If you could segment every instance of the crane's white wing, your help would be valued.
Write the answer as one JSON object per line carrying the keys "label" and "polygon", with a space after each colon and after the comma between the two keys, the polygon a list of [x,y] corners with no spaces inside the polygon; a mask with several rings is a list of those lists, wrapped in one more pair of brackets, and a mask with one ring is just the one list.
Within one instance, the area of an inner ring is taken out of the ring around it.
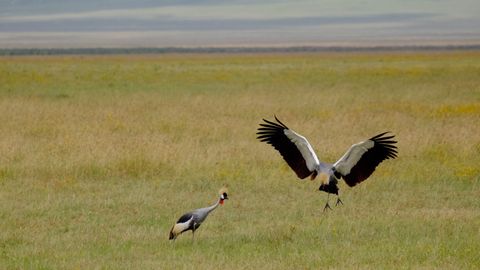
{"label": "crane's white wing", "polygon": [[365,141],[352,145],[348,151],[333,165],[337,173],[339,173],[349,186],[354,186],[368,178],[372,174],[375,169],[383,160],[397,157],[397,153],[396,141],[391,140],[395,135],[387,136],[383,136],[389,132],[384,132],[386,133],[379,134]]}
{"label": "crane's white wing", "polygon": [[257,133],[258,137],[256,138],[262,141],[272,145],[275,149],[279,151],[282,156],[287,163],[297,175],[299,178],[303,179],[313,174],[313,178],[316,174],[316,169],[319,165],[319,161],[312,147],[306,138],[290,129],[275,117],[278,124],[264,119],[265,123],[261,123]]}
{"label": "crane's white wing", "polygon": [[172,228],[170,232],[170,236],[169,239],[173,239],[177,237],[176,236],[189,229],[190,229],[193,223],[193,216],[191,213],[187,213],[180,217],[180,218]]}
{"label": "crane's white wing", "polygon": [[307,168],[311,171],[315,170],[315,168],[319,165],[319,161],[312,147],[306,138],[292,130],[288,129],[284,130],[285,135],[289,138],[291,142],[293,142],[300,152],[306,163]]}

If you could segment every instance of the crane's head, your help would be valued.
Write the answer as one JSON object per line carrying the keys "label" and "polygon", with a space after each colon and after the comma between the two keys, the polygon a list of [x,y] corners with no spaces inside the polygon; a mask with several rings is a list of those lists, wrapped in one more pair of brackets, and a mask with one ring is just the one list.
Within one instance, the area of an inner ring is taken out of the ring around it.
{"label": "crane's head", "polygon": [[222,187],[224,188],[220,189],[219,193],[220,199],[220,204],[223,205],[224,201],[228,199],[228,195],[227,193],[228,191],[226,187]]}

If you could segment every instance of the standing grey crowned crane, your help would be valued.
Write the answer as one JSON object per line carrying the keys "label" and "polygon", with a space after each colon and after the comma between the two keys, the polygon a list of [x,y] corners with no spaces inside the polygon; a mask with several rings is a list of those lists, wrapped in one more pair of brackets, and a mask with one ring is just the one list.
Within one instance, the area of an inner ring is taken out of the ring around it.
{"label": "standing grey crowned crane", "polygon": [[183,215],[179,219],[176,223],[172,228],[169,235],[169,240],[176,240],[177,236],[186,231],[192,230],[192,240],[193,242],[195,230],[199,228],[202,223],[212,211],[216,209],[219,205],[223,205],[224,200],[228,199],[227,190],[225,186],[224,188],[220,189],[219,194],[219,198],[217,202],[211,206],[194,210]]}
{"label": "standing grey crowned crane", "polygon": [[[375,169],[383,160],[397,157],[397,153],[396,141],[392,140],[395,135],[385,135],[390,132],[381,133],[367,140],[358,143],[351,146],[349,150],[338,160],[333,164],[326,163],[319,161],[312,147],[305,137],[290,129],[275,116],[277,123],[263,119],[265,123],[261,123],[257,133],[257,139],[273,146],[282,156],[287,163],[301,180],[309,176],[313,181],[317,175],[320,175],[321,184],[318,190],[337,195],[337,200],[336,205],[343,204],[338,195],[338,179],[339,181],[342,177],[348,186],[352,187],[365,180],[373,173]],[[324,210],[331,209],[328,198]]]}

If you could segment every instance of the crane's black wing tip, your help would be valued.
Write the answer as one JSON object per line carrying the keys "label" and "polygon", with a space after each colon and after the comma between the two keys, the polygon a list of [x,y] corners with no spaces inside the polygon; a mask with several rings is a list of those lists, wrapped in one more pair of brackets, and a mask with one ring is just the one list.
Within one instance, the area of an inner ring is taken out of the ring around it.
{"label": "crane's black wing tip", "polygon": [[267,125],[262,123],[259,125],[266,127],[271,127],[273,126],[279,128],[285,129],[289,129],[284,123],[280,121],[276,115],[274,113],[274,117],[277,122],[278,123],[273,122],[273,121],[262,118],[263,121],[269,125]]}
{"label": "crane's black wing tip", "polygon": [[374,141],[375,144],[385,151],[384,158],[385,159],[396,158],[398,153],[397,141],[392,139],[396,137],[395,136],[391,131],[388,131],[381,133],[371,138],[370,140]]}
{"label": "crane's black wing tip", "polygon": [[[383,132],[374,136],[375,137],[370,138],[370,140],[381,139],[387,138],[389,139],[395,137],[395,135],[390,131],[387,131]],[[388,134],[391,136],[386,137],[382,137],[385,135]],[[390,135],[391,133],[392,135]]]}

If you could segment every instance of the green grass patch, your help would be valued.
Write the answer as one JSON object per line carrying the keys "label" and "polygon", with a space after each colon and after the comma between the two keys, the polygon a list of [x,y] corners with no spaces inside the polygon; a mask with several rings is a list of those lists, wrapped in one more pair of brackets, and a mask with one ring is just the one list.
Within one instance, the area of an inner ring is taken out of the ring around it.
{"label": "green grass patch", "polygon": [[[299,269],[339,268],[344,269],[432,269],[478,269],[480,265],[480,135],[480,52],[451,52],[447,53],[334,53],[302,54],[170,55],[2,57],[0,63],[0,228],[0,268],[11,269]],[[398,136],[399,158],[381,163],[371,178],[352,189],[341,183],[341,197],[345,204],[327,213],[321,212],[328,196],[318,191],[318,182],[299,181],[277,152],[256,140],[256,129],[262,118],[272,118],[273,114],[308,138],[322,161],[333,162],[352,144],[389,129]],[[180,215],[187,211],[215,203],[217,189],[228,184],[230,200],[211,215],[196,233],[196,241],[192,243],[190,233],[180,236],[175,243],[168,242],[168,232]]]}

